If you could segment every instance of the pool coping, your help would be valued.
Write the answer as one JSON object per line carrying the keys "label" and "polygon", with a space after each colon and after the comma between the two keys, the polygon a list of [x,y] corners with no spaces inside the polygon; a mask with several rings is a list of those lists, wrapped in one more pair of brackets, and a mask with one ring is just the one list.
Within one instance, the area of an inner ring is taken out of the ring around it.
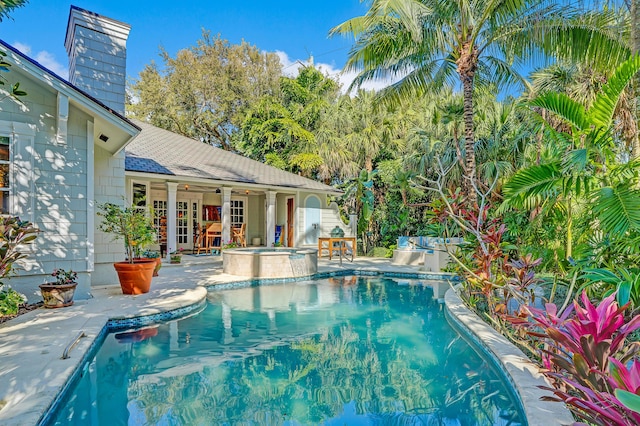
{"label": "pool coping", "polygon": [[544,425],[548,426],[563,425],[571,425],[575,423],[572,415],[564,404],[544,401],[540,399],[544,396],[551,396],[550,392],[542,390],[538,386],[551,386],[540,372],[540,367],[535,364],[518,348],[484,321],[466,306],[455,289],[451,288],[445,293],[445,301],[447,316],[469,337],[499,364],[512,387],[517,393],[529,425]]}
{"label": "pool coping", "polygon": [[[329,263],[325,270],[312,276],[289,279],[250,279],[220,274],[218,269],[204,267],[199,270],[192,270],[196,276],[188,275],[168,274],[160,288],[153,288],[152,294],[137,296],[122,296],[118,285],[94,289],[97,297],[62,310],[33,311],[0,327],[0,338],[19,336],[23,341],[7,343],[0,340],[0,366],[8,359],[21,368],[40,369],[45,377],[25,384],[19,382],[20,374],[8,373],[12,388],[4,393],[16,397],[0,409],[0,423],[7,426],[41,424],[53,414],[64,390],[82,370],[92,350],[108,332],[117,329],[139,327],[183,316],[203,303],[210,288],[231,288],[256,284],[280,283],[305,279],[350,275],[365,276],[383,276],[394,278],[458,281],[452,274],[425,272],[389,266],[388,262],[384,263],[369,262],[365,267],[354,262],[343,266]],[[562,411],[557,414],[551,407],[558,404],[535,400],[541,391],[534,386],[540,383],[530,384],[523,388],[517,371],[511,372],[517,366],[529,365],[525,375],[532,376],[537,369],[522,353],[516,364],[509,352],[493,351],[489,352],[509,373],[511,383],[521,399],[529,424],[540,424],[540,418],[549,423],[549,415],[560,422],[551,424],[565,424]],[[68,341],[51,341],[50,335],[40,329],[61,330],[74,335],[81,329],[87,334],[74,348],[70,359],[64,360],[54,357],[51,353],[61,353]],[[457,318],[464,318],[464,323],[468,322],[460,307],[453,300],[451,306],[446,308]],[[41,347],[33,348],[23,355],[11,351],[23,344],[36,345],[39,337]],[[25,333],[25,327],[35,327],[37,336]],[[476,342],[488,331],[480,330]],[[170,271],[181,271],[181,268],[166,268]],[[445,303],[452,297],[446,292]],[[569,419],[570,424],[574,421],[565,409]],[[507,346],[513,346],[503,338]],[[21,362],[30,366],[20,366]],[[30,374],[35,376],[39,370]],[[15,329],[4,334],[9,329]]]}

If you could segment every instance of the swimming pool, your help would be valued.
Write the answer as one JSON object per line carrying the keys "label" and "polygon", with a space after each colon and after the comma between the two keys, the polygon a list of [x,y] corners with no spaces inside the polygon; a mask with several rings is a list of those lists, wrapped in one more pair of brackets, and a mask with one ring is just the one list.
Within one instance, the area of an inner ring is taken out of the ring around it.
{"label": "swimming pool", "polygon": [[109,334],[79,380],[71,387],[55,417],[54,424],[110,425],[115,424],[164,424],[168,425],[215,424],[295,425],[318,424],[523,424],[524,420],[512,390],[495,371],[492,363],[482,358],[446,321],[442,306],[433,296],[432,290],[421,281],[349,276],[343,277],[209,292],[209,304],[201,314],[149,328]]}

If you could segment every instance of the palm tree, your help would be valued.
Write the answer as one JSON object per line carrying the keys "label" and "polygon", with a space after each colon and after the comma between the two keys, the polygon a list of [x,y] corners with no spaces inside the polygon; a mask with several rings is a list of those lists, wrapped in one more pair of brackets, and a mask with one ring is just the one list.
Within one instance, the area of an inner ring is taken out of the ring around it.
{"label": "palm tree", "polygon": [[402,78],[385,90],[382,95],[396,102],[400,99],[422,94],[430,87],[446,85],[463,88],[466,193],[472,202],[476,198],[473,186],[476,176],[474,121],[474,84],[492,82],[499,85],[525,82],[512,66],[516,60],[531,58],[538,46],[544,53],[557,53],[563,50],[572,57],[588,55],[596,57],[602,48],[612,58],[620,59],[628,54],[628,50],[619,44],[616,33],[607,26],[613,18],[606,16],[588,17],[572,23],[570,11],[545,0],[491,0],[483,1],[461,0],[453,1],[431,0],[373,0],[366,15],[353,18],[333,28],[329,35],[352,35],[356,38],[345,68],[360,71],[353,84],[357,86],[368,79]]}
{"label": "palm tree", "polygon": [[514,207],[531,209],[546,205],[557,206],[566,219],[566,258],[572,257],[573,226],[576,209],[594,216],[597,220],[590,224],[613,238],[624,236],[627,232],[640,230],[640,192],[637,188],[639,160],[620,165],[616,161],[612,129],[614,112],[626,87],[640,69],[640,57],[636,56],[620,65],[602,88],[588,110],[581,104],[573,100],[563,93],[547,92],[530,101],[532,106],[542,108],[563,119],[567,127],[567,132],[558,132],[552,127],[547,127],[547,135],[557,149],[557,154],[544,163],[519,170],[504,186],[505,202],[501,208]]}

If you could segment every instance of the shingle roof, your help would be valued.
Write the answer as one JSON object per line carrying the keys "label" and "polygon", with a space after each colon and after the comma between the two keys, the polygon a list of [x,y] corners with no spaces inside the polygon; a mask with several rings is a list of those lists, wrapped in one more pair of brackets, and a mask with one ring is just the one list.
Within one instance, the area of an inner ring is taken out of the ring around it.
{"label": "shingle roof", "polygon": [[142,130],[126,148],[125,170],[133,172],[140,172],[183,177],[201,178],[222,181],[306,190],[327,193],[342,193],[335,188],[321,183],[259,162],[242,156],[154,126],[137,120],[131,120]]}

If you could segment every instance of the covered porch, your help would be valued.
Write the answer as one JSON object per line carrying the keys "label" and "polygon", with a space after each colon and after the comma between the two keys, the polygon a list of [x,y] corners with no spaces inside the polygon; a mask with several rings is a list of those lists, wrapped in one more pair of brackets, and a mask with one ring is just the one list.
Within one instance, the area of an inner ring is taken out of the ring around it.
{"label": "covered porch", "polygon": [[[165,257],[172,252],[181,250],[190,253],[214,254],[212,250],[202,250],[205,240],[199,239],[208,229],[215,228],[220,229],[220,241],[215,242],[214,247],[218,248],[231,242],[235,242],[239,245],[271,247],[277,245],[292,247],[297,245],[295,229],[298,192],[264,188],[254,185],[232,186],[228,184],[199,182],[193,180],[177,181],[163,181],[142,176],[130,176],[128,179],[129,199],[132,204],[153,211],[155,224],[158,232],[158,243],[152,248],[162,252]],[[242,238],[238,238],[239,232],[243,233]]]}
{"label": "covered porch", "polygon": [[248,245],[271,247],[277,245],[292,247],[316,247],[318,237],[329,232],[336,225],[347,228],[340,218],[337,206],[328,202],[328,196],[339,196],[342,192],[330,186],[212,146],[139,121],[135,121],[142,131],[126,148],[125,169],[125,190],[128,204],[153,211],[160,244],[152,248],[159,251],[166,245],[166,256],[181,249],[190,252],[194,250],[199,232],[216,223],[221,247],[234,240],[233,228],[244,228],[244,242]]}

